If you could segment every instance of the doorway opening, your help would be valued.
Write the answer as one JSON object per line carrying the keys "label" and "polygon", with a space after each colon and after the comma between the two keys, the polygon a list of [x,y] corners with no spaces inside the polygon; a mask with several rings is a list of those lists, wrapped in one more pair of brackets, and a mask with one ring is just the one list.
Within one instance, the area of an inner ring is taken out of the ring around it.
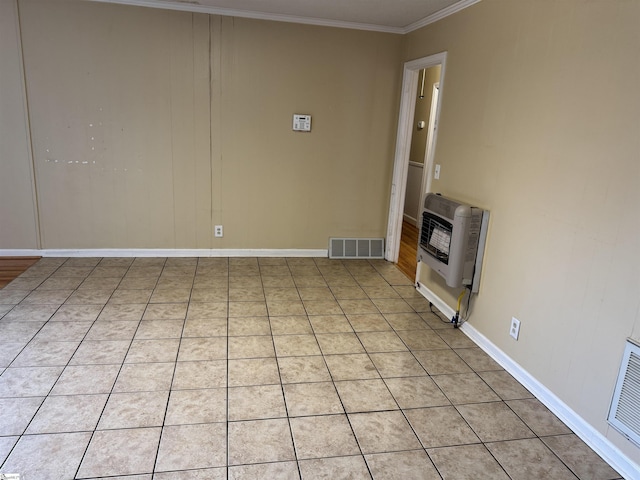
{"label": "doorway opening", "polygon": [[424,196],[429,192],[433,175],[433,155],[435,150],[440,103],[439,99],[444,77],[446,52],[405,63],[404,68],[401,104],[398,126],[387,235],[385,258],[393,262],[412,279],[416,279],[416,263],[420,212]]}

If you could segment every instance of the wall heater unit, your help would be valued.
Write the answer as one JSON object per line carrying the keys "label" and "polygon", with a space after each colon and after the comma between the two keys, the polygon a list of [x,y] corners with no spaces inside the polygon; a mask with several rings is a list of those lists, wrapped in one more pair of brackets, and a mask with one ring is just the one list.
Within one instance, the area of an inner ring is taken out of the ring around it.
{"label": "wall heater unit", "polygon": [[425,263],[443,277],[448,287],[457,288],[463,286],[471,286],[472,292],[477,293],[479,287],[480,273],[488,223],[489,212],[442,196],[438,194],[428,194],[425,198],[422,213],[418,254],[418,260]]}

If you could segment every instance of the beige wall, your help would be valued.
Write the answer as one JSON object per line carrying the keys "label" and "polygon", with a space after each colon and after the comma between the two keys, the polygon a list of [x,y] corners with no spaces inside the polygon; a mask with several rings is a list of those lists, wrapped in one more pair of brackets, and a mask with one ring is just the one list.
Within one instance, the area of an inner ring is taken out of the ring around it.
{"label": "beige wall", "polygon": [[[260,248],[327,249],[329,236],[385,237],[400,76],[399,67],[402,36],[396,35],[269,22],[79,1],[19,0],[22,37],[43,248]],[[291,132],[293,113],[313,114],[313,130],[309,135]],[[34,248],[33,235],[27,235],[29,241],[0,242],[0,248]],[[212,230],[215,223],[225,226],[225,238],[214,240]],[[2,164],[2,178],[16,177]],[[7,23],[16,31],[19,23],[13,15]],[[7,219],[14,221],[13,212],[6,212]]]}
{"label": "beige wall", "polygon": [[[480,294],[474,302],[471,324],[634,460],[640,462],[640,452],[605,423],[626,337],[640,338],[640,213],[640,142],[640,54],[640,2],[571,0],[528,2],[485,0],[455,15],[407,36],[405,61],[447,50],[446,78],[444,82],[436,161],[442,165],[441,179],[433,182],[433,190],[491,210],[491,218]],[[455,292],[446,289],[441,281],[426,272],[421,280],[455,307]],[[512,315],[521,320],[520,339],[516,342],[507,335]]]}
{"label": "beige wall", "polygon": [[[222,180],[221,195],[214,203],[219,221],[225,226],[225,246],[236,248],[327,248],[329,236],[385,237],[399,94],[401,37],[394,35],[229,18],[213,18],[213,36],[222,40],[220,65],[214,70],[221,75],[220,134],[214,133],[213,138],[220,138],[220,156],[214,155],[214,169]],[[293,113],[312,114],[312,133],[292,132]]]}
{"label": "beige wall", "polygon": [[18,14],[16,2],[2,0],[0,4],[0,187],[0,248],[23,249],[34,249],[39,247],[30,154],[28,123],[22,71],[20,38],[17,20]]}
{"label": "beige wall", "polygon": [[208,22],[206,17],[183,13],[82,2],[20,1],[21,22],[43,248],[165,248],[180,247],[203,248],[210,246],[211,216],[208,86]]}

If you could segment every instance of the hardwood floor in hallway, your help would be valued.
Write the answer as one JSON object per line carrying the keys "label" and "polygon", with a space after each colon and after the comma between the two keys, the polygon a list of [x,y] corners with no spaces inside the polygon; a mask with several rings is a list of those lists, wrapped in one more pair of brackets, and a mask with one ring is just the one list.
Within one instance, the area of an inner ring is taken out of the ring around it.
{"label": "hardwood floor in hallway", "polygon": [[38,261],[41,257],[0,257],[0,288],[4,287],[14,279]]}
{"label": "hardwood floor in hallway", "polygon": [[397,267],[413,281],[415,279],[417,264],[417,249],[419,232],[417,227],[403,220],[399,255]]}

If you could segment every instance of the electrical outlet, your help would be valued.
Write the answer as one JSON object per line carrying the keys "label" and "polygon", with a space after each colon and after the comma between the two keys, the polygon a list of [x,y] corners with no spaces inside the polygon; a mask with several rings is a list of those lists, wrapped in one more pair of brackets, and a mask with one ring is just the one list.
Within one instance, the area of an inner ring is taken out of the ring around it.
{"label": "electrical outlet", "polygon": [[510,331],[510,336],[514,338],[516,340],[518,340],[519,334],[520,325],[520,321],[514,317],[513,316],[511,320]]}
{"label": "electrical outlet", "polygon": [[223,237],[223,226],[221,225],[215,225],[214,230],[214,236],[217,237]]}

